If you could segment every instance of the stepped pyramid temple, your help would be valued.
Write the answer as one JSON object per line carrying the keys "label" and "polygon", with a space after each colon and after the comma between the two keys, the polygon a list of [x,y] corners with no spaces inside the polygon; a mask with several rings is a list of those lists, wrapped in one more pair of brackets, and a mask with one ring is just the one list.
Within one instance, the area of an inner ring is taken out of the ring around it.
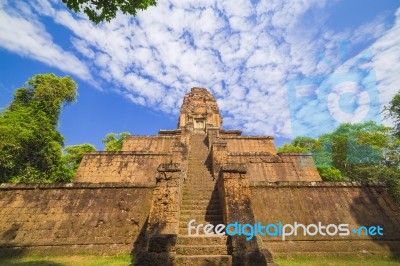
{"label": "stepped pyramid temple", "polygon": [[121,152],[93,152],[85,154],[77,173],[74,183],[62,184],[0,184],[0,250],[1,254],[50,253],[66,254],[81,253],[106,254],[131,253],[135,255],[135,265],[272,265],[274,256],[309,255],[313,256],[330,255],[391,255],[400,253],[400,210],[389,196],[384,183],[332,182],[323,182],[316,169],[311,154],[277,154],[272,136],[242,136],[241,130],[223,130],[221,116],[215,99],[211,93],[203,88],[193,88],[184,98],[176,130],[161,130],[157,136],[131,136],[126,139]]}

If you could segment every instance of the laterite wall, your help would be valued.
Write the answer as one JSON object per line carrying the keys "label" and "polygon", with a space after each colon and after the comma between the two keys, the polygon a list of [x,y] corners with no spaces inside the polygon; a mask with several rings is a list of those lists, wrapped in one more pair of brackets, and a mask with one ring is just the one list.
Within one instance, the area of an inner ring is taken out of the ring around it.
{"label": "laterite wall", "polygon": [[95,183],[106,182],[135,182],[151,184],[155,185],[155,177],[157,173],[157,168],[160,164],[170,162],[172,159],[172,154],[164,152],[145,152],[142,151],[138,152],[95,152],[85,153],[75,176],[75,182],[91,182]]}
{"label": "laterite wall", "polygon": [[179,141],[179,137],[173,136],[129,136],[125,138],[123,144],[122,151],[143,151],[150,152],[148,151],[157,152],[169,152],[172,148],[173,142]]}
{"label": "laterite wall", "polygon": [[222,136],[220,137],[227,141],[227,148],[228,152],[268,152],[272,154],[276,154],[276,151],[273,137],[268,137],[246,136],[242,136],[232,137]]}
{"label": "laterite wall", "polygon": [[379,225],[384,228],[384,237],[359,236],[352,234],[344,237],[334,236],[305,236],[301,235],[289,237],[284,241],[277,237],[262,237],[264,246],[274,254],[284,255],[307,254],[317,255],[338,254],[344,255],[349,254],[354,255],[358,253],[363,255],[384,254],[400,254],[400,210],[393,202],[382,184],[365,184],[353,182],[285,182],[270,183],[266,182],[251,183],[252,207],[255,215],[256,221],[260,221],[264,224],[281,222],[293,224],[295,222],[306,224],[322,222],[322,224],[349,224],[350,230],[363,226]]}
{"label": "laterite wall", "polygon": [[322,181],[322,180],[315,166],[311,155],[307,154],[285,154],[273,155],[267,152],[232,152],[228,154],[228,161],[231,163],[245,163],[247,166],[247,176],[249,180],[254,182],[261,181],[271,182],[284,181]]}
{"label": "laterite wall", "polygon": [[134,248],[134,244],[148,216],[153,188],[152,186],[128,183],[109,183],[99,184],[72,183],[68,184],[45,184],[41,185],[23,184],[16,185],[12,184],[0,184],[0,253],[58,253],[66,254],[77,253],[113,254],[120,253],[130,253]]}

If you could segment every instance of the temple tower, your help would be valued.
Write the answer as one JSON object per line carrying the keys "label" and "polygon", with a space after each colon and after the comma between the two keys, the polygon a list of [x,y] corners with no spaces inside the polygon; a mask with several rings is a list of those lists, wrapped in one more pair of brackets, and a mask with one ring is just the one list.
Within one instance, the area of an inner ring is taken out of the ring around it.
{"label": "temple tower", "polygon": [[185,95],[182,106],[180,111],[180,115],[178,123],[178,128],[192,128],[197,131],[201,131],[205,132],[207,128],[212,127],[222,128],[222,118],[219,112],[219,109],[216,101],[212,94],[204,88],[195,87],[191,89],[191,92]]}

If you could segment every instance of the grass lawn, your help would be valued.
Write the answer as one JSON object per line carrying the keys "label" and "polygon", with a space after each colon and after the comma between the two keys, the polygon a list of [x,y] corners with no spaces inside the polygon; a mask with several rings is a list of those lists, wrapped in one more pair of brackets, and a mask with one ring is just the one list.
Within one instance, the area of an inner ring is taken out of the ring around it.
{"label": "grass lawn", "polygon": [[99,266],[127,266],[131,264],[131,258],[129,254],[126,255],[110,256],[81,255],[61,256],[39,256],[29,255],[25,256],[5,257],[0,257],[0,265],[15,266],[31,266],[29,265],[38,266]]}
{"label": "grass lawn", "polygon": [[302,265],[313,266],[318,266],[322,265],[327,266],[391,266],[400,265],[400,260],[398,257],[397,259],[382,257],[373,257],[369,258],[357,257],[296,257],[290,258],[274,257],[274,261],[281,266],[298,266]]}
{"label": "grass lawn", "polygon": [[[4,257],[0,257],[0,265],[15,266],[81,266],[127,266],[131,264],[131,259],[130,255],[106,256],[84,255],[58,256],[42,256],[26,255],[28,256]],[[400,265],[400,259],[394,259],[382,257],[367,258],[351,257],[295,257],[291,258],[275,257],[274,260],[281,266],[298,266],[302,265],[313,266],[371,266],[391,266]]]}

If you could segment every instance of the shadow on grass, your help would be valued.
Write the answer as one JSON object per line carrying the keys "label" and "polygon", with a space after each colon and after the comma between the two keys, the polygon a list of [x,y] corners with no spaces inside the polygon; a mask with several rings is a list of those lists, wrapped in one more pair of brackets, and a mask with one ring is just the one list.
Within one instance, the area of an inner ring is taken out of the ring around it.
{"label": "shadow on grass", "polygon": [[25,261],[17,261],[21,258],[19,257],[11,257],[7,258],[1,258],[0,261],[0,265],[15,266],[61,266],[65,265],[65,264],[53,262],[45,260]]}

